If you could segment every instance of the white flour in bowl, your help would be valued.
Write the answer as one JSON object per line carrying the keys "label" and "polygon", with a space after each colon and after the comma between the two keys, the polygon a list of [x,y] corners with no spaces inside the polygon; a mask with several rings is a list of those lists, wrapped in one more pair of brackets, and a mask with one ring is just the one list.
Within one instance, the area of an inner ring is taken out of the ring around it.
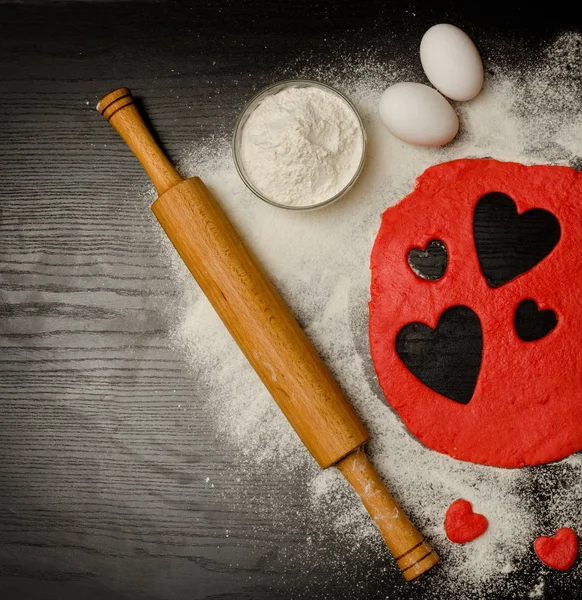
{"label": "white flour in bowl", "polygon": [[[353,98],[366,123],[369,148],[368,159],[360,180],[341,202],[321,211],[306,213],[285,211],[260,203],[242,183],[232,163],[228,138],[201,144],[182,160],[182,173],[202,176],[267,271],[363,419],[372,437],[368,452],[388,484],[420,529],[443,556],[443,563],[427,574],[422,597],[486,598],[495,592],[501,597],[542,597],[549,572],[533,555],[532,540],[566,525],[582,533],[582,459],[579,454],[549,466],[507,470],[461,462],[429,450],[412,437],[383,399],[370,360],[367,334],[369,286],[369,257],[382,212],[410,192],[416,177],[432,164],[463,157],[491,157],[502,160],[578,166],[582,150],[582,72],[582,36],[566,33],[550,45],[539,61],[523,71],[494,65],[484,56],[489,72],[483,92],[476,99],[458,106],[462,129],[458,139],[439,149],[412,148],[390,136],[377,117],[377,101],[387,85],[411,77],[405,70],[397,71],[398,56],[379,62],[342,56],[337,64],[291,72],[288,76],[321,79],[333,84]],[[182,416],[211,415],[217,438],[241,460],[241,473],[233,477],[245,477],[244,470],[285,478],[287,472],[298,468],[307,480],[303,493],[311,500],[311,509],[296,510],[297,536],[304,535],[300,567],[307,572],[315,564],[319,573],[346,572],[342,594],[329,592],[332,599],[361,597],[362,580],[352,575],[366,547],[389,559],[387,550],[356,497],[336,470],[320,471],[277,408],[160,230],[160,237],[184,291],[180,304],[172,308],[177,325],[172,337],[177,348],[186,354],[192,370],[193,387],[205,391],[178,410]],[[442,524],[447,506],[456,498],[464,498],[489,519],[489,530],[474,542],[460,546],[447,541]],[[299,490],[290,488],[288,498],[248,484],[240,504],[264,502],[269,516],[292,508]],[[340,567],[328,566],[334,548],[322,552],[308,540],[317,537],[328,539],[334,530],[344,537],[340,549],[346,560]],[[582,561],[578,560],[564,578],[579,581]],[[220,494],[220,474],[209,473],[216,494]],[[229,531],[229,541],[235,544],[236,532]],[[385,596],[401,597],[387,588]]]}
{"label": "white flour in bowl", "polygon": [[315,86],[298,86],[286,88],[262,100],[250,115],[242,127],[240,153],[242,164],[251,183],[263,196],[276,203],[299,207],[319,204],[334,197],[349,185],[359,167],[364,147],[364,142],[358,118],[348,103],[332,92]]}

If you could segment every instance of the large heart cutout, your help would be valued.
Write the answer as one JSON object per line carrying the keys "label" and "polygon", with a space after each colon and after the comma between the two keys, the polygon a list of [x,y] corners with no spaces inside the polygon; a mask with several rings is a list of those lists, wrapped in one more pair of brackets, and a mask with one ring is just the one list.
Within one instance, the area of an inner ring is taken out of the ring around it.
{"label": "large heart cutout", "polygon": [[467,306],[454,306],[443,312],[435,330],[423,323],[415,322],[402,327],[396,338],[396,352],[409,371],[430,388],[448,398],[462,404],[467,404],[471,400],[476,384],[481,364],[483,339],[481,324],[476,314]]}
{"label": "large heart cutout", "polygon": [[475,539],[484,533],[488,527],[488,520],[484,515],[473,512],[471,503],[463,499],[458,499],[450,505],[445,516],[445,531],[448,538],[453,542],[461,544],[469,542]]}
{"label": "large heart cutout", "polygon": [[557,325],[557,318],[555,312],[549,309],[539,310],[537,303],[534,300],[528,299],[521,302],[517,308],[514,317],[514,324],[517,335],[524,341],[536,341],[548,335]]}
{"label": "large heart cutout", "polygon": [[510,197],[503,193],[493,192],[482,197],[476,205],[473,218],[474,239],[478,257],[482,271],[490,287],[499,287],[531,269],[548,255],[558,243],[561,233],[560,225],[556,217],[545,209],[530,209],[518,215],[516,205]]}
{"label": "large heart cutout", "polygon": [[540,536],[534,542],[534,549],[539,559],[546,565],[552,568],[563,571],[568,570],[572,565],[576,558],[578,550],[578,540],[575,532],[569,528],[562,528],[557,531],[555,535],[550,537],[546,536]]}
{"label": "large heart cutout", "polygon": [[427,245],[425,250],[418,248],[414,248],[409,251],[407,259],[411,270],[419,277],[426,280],[433,281],[442,278],[446,270],[448,262],[448,253],[445,244],[440,240],[431,240]]}

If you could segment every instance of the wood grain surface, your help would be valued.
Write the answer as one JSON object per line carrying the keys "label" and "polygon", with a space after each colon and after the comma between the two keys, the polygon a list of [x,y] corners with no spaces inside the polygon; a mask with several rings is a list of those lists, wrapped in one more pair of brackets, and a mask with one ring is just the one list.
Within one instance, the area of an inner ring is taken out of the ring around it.
{"label": "wood grain surface", "polygon": [[[347,548],[309,515],[304,472],[279,470],[268,478],[248,468],[216,434],[208,415],[195,407],[206,394],[201,379],[171,347],[172,309],[180,295],[143,192],[148,189],[141,167],[94,109],[97,99],[110,89],[127,84],[144,99],[153,125],[172,160],[179,160],[187,144],[229,132],[244,101],[261,86],[289,75],[288,64],[302,68],[316,60],[327,62],[359,47],[381,56],[392,47],[407,47],[426,27],[445,19],[477,35],[482,48],[494,47],[509,32],[533,52],[562,27],[572,27],[572,16],[565,11],[549,16],[543,7],[506,11],[502,19],[492,10],[434,3],[303,1],[255,2],[138,2],[4,3],[0,5],[0,593],[1,599],[154,599],[421,598],[430,587],[430,573],[422,587],[405,585],[388,555],[382,559],[367,545]],[[272,499],[293,488],[287,507],[275,511]],[[310,565],[308,552],[327,556],[326,567]]]}

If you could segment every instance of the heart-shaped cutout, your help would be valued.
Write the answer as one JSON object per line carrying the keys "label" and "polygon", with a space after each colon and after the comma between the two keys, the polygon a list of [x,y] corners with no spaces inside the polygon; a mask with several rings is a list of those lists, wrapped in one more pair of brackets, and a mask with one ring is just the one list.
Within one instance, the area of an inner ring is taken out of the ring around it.
{"label": "heart-shaped cutout", "polygon": [[450,541],[461,544],[469,542],[482,535],[487,530],[488,524],[488,520],[484,515],[473,512],[471,503],[463,499],[458,499],[450,505],[445,516],[445,532]]}
{"label": "heart-shaped cutout", "polygon": [[536,341],[548,335],[557,325],[557,317],[554,311],[548,309],[540,310],[537,304],[534,300],[528,299],[521,302],[517,307],[514,318],[514,324],[517,335],[524,341]]}
{"label": "heart-shaped cutout", "polygon": [[561,233],[560,224],[553,214],[543,209],[530,209],[518,215],[516,205],[510,197],[503,193],[495,192],[483,196],[478,202],[475,208],[473,225],[476,250],[483,274],[491,287],[499,287],[531,269],[548,255],[558,243]]}
{"label": "heart-shaped cutout", "polygon": [[445,244],[440,240],[432,240],[427,245],[425,250],[418,248],[414,248],[409,251],[407,259],[411,270],[420,278],[431,281],[437,280],[442,278],[446,270],[448,262],[448,253]]}
{"label": "heart-shaped cutout", "polygon": [[534,542],[534,549],[538,557],[545,565],[558,570],[565,571],[569,569],[575,561],[578,550],[578,541],[576,533],[571,528],[560,528],[554,536],[540,536]]}
{"label": "heart-shaped cutout", "polygon": [[435,330],[425,324],[417,322],[408,324],[399,331],[396,340],[396,352],[409,371],[428,387],[448,398],[465,405],[471,400],[476,384],[481,364],[482,352],[482,329],[478,316],[467,306],[455,306],[446,310],[441,316]]}

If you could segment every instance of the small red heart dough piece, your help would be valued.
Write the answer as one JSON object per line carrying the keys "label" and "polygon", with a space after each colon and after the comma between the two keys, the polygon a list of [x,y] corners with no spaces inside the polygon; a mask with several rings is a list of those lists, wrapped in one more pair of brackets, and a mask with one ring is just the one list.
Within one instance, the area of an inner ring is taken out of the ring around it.
{"label": "small red heart dough piece", "polygon": [[534,543],[534,549],[539,559],[546,565],[558,570],[565,571],[569,569],[575,561],[578,550],[578,541],[576,533],[571,528],[560,528],[554,536],[541,536],[536,539]]}
{"label": "small red heart dough piece", "polygon": [[471,503],[462,499],[458,499],[450,505],[445,516],[445,529],[447,537],[453,542],[461,544],[472,541],[481,535],[487,530],[488,524],[487,518],[483,515],[479,514],[473,512]]}

